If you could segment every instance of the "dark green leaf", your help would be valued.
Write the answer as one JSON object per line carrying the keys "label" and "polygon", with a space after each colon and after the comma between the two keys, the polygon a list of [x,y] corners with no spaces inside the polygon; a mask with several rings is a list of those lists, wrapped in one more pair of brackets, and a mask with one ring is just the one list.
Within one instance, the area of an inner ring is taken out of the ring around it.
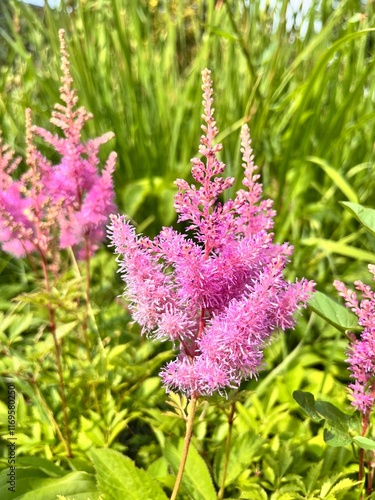
{"label": "dark green leaf", "polygon": [[313,394],[297,390],[293,392],[293,398],[311,419],[317,422],[321,421],[322,417],[317,411],[315,407],[315,400]]}

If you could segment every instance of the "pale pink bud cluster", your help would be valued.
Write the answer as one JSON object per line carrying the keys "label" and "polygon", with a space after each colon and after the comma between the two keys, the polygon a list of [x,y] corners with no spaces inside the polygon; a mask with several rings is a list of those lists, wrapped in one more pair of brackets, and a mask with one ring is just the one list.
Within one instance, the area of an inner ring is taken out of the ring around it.
{"label": "pale pink bud cluster", "polygon": [[315,284],[304,279],[291,284],[283,278],[283,270],[292,252],[292,247],[287,243],[280,245],[273,243],[272,227],[275,214],[270,200],[261,200],[262,188],[255,170],[248,126],[244,126],[241,133],[244,175],[243,186],[232,201],[221,202],[221,194],[234,184],[234,179],[221,177],[226,165],[216,158],[223,146],[212,143],[218,132],[213,115],[212,83],[209,70],[203,70],[203,90],[204,122],[199,151],[204,160],[193,158],[192,174],[199,187],[180,179],[176,181],[178,192],[175,197],[175,207],[179,222],[188,222],[187,234],[182,234],[171,228],[164,228],[154,240],[138,235],[124,216],[112,216],[108,234],[118,256],[120,271],[127,285],[126,294],[133,317],[142,327],[143,331],[159,339],[170,339],[179,349],[179,356],[162,370],[161,376],[168,390],[176,389],[188,394],[209,395],[216,391],[223,392],[228,388],[237,388],[242,380],[256,376],[262,364],[264,348],[275,331],[294,327],[294,312],[305,304]]}
{"label": "pale pink bud cluster", "polygon": [[[355,313],[358,318],[358,325],[364,328],[358,339],[354,335],[347,351],[347,361],[349,365],[349,369],[354,382],[348,385],[352,394],[352,405],[357,409],[364,413],[370,412],[375,402],[375,293],[370,286],[364,284],[359,280],[354,282],[355,287],[361,294],[362,301],[359,301],[356,292],[347,288],[340,280],[333,283],[340,296],[345,299],[345,305]],[[369,265],[368,268],[375,281],[375,265]]]}
{"label": "pale pink bud cluster", "polygon": [[[73,88],[63,30],[60,30],[62,82],[60,93],[63,104],[56,104],[50,122],[61,129],[62,133],[54,135],[43,128],[31,125],[30,111],[27,111],[26,130],[27,153],[26,164],[28,170],[16,180],[13,174],[20,160],[14,160],[14,155],[7,146],[0,143],[0,180],[1,184],[0,201],[0,242],[4,250],[17,256],[22,256],[34,252],[46,255],[53,245],[62,248],[73,247],[79,258],[87,258],[91,256],[105,236],[105,226],[109,215],[115,208],[112,176],[116,161],[116,153],[111,153],[102,171],[98,171],[100,146],[112,138],[112,133],[105,134],[99,138],[83,141],[82,130],[85,124],[93,116],[82,107],[77,107],[78,96]],[[50,162],[34,145],[34,136],[41,136],[60,155],[57,164]]]}

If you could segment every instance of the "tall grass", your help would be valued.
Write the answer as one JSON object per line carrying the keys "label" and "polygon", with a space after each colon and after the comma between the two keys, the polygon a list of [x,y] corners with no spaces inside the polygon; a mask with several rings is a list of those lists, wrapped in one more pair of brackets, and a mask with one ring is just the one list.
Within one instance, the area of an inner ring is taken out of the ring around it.
{"label": "tall grass", "polygon": [[[65,0],[59,10],[46,7],[42,16],[27,5],[12,1],[5,12],[8,22],[7,33],[1,32],[11,47],[6,66],[2,68],[1,79],[0,124],[7,139],[22,148],[23,110],[26,105],[33,106],[35,120],[43,125],[57,96],[58,53],[57,32],[62,26],[67,31],[74,79],[82,102],[95,116],[89,132],[97,134],[109,130],[116,133],[115,144],[109,144],[120,154],[116,180],[119,205],[151,232],[174,219],[171,207],[174,179],[189,172],[189,158],[196,153],[200,123],[200,71],[207,66],[212,69],[216,92],[216,116],[224,145],[223,158],[234,175],[239,167],[238,132],[243,122],[249,121],[257,160],[261,168],[266,193],[275,198],[278,212],[277,237],[281,240],[288,239],[301,248],[296,265],[325,281],[334,273],[329,257],[332,251],[325,243],[330,238],[340,243],[333,251],[345,255],[344,238],[357,229],[342,212],[337,200],[358,201],[371,204],[374,192],[372,171],[374,130],[374,34],[372,28],[375,18],[373,2],[349,1],[335,2],[313,1],[294,10],[288,1],[201,1],[90,0],[78,3],[75,9]],[[374,250],[369,241],[363,241],[363,249]]]}

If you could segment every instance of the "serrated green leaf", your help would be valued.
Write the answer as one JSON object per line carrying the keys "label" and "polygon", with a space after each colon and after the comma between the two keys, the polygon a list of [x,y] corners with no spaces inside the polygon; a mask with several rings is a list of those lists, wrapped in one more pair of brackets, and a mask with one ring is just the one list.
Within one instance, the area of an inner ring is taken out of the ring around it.
{"label": "serrated green leaf", "polygon": [[375,450],[375,441],[366,437],[360,436],[355,436],[353,439],[353,440],[360,448],[368,450]]}
{"label": "serrated green leaf", "polygon": [[91,451],[91,457],[95,466],[97,479],[99,487],[103,495],[106,500],[117,500],[121,499],[134,500],[138,500],[141,498],[145,500],[167,500],[165,493],[156,481],[143,470],[137,468],[131,459],[114,450],[106,449],[96,449]]}
{"label": "serrated green leaf", "polygon": [[343,330],[360,331],[361,329],[358,325],[358,318],[348,309],[321,292],[316,291],[308,303],[309,307],[317,314],[338,329]]}
{"label": "serrated green leaf", "polygon": [[335,495],[339,494],[341,498],[341,494],[345,492],[358,485],[358,482],[352,480],[348,478],[345,478],[341,480],[330,490],[330,495]]}
{"label": "serrated green leaf", "polygon": [[[189,449],[187,460],[182,481],[182,485],[193,500],[216,500],[216,494],[209,471],[205,462],[191,442]],[[170,441],[166,441],[164,452],[164,456],[171,466],[176,475],[177,474],[182,454],[184,444],[184,440],[180,438],[177,449]]]}
{"label": "serrated green leaf", "polygon": [[313,394],[306,392],[297,390],[293,392],[293,398],[311,419],[317,422],[321,421],[322,417],[317,411],[315,407],[315,400]]}
{"label": "serrated green leaf", "polygon": [[[248,468],[251,463],[254,456],[259,450],[264,440],[250,431],[236,436],[232,441],[225,482],[225,486],[227,486],[235,480],[242,472]],[[225,455],[225,443],[217,454],[215,458],[216,484],[222,485]]]}
{"label": "serrated green leaf", "polygon": [[367,208],[357,203],[345,202],[339,202],[347,210],[364,226],[375,236],[375,210],[371,208]]}
{"label": "serrated green leaf", "polygon": [[252,485],[247,486],[240,491],[241,495],[240,496],[241,499],[256,500],[266,500],[269,498],[265,490],[260,486],[256,484]]}
{"label": "serrated green leaf", "polygon": [[308,494],[312,493],[316,486],[317,481],[321,473],[322,468],[323,464],[323,461],[318,462],[318,463],[311,465],[305,481],[306,493]]}

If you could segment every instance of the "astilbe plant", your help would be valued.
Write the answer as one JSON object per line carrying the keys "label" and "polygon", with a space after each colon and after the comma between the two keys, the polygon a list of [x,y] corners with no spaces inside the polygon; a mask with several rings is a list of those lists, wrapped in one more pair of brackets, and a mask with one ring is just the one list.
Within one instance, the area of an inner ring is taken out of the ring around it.
{"label": "astilbe plant", "polygon": [[[82,135],[83,126],[93,116],[82,107],[78,107],[78,95],[73,87],[64,35],[64,30],[60,30],[61,62],[62,73],[60,94],[63,104],[57,103],[52,114],[51,123],[61,129],[61,134],[53,134],[43,128],[32,125],[30,109],[26,113],[26,170],[18,178],[14,175],[20,161],[9,147],[0,139],[0,243],[3,250],[17,257],[29,257],[41,265],[46,292],[51,292],[51,278],[56,277],[60,269],[60,251],[70,247],[77,257],[86,261],[86,324],[89,292],[89,260],[105,236],[105,229],[109,214],[115,210],[112,176],[116,161],[116,154],[112,151],[101,173],[99,169],[99,147],[112,138],[113,134],[109,133],[97,138],[84,141]],[[71,455],[69,428],[60,349],[56,334],[55,308],[51,303],[48,307],[50,330],[53,335],[63,408],[67,454]],[[43,155],[35,145],[35,136],[41,137],[58,152],[59,160],[55,165]],[[86,325],[82,326],[88,351]]]}
{"label": "astilbe plant", "polygon": [[[243,188],[236,192],[236,197],[225,202],[221,201],[222,194],[234,184],[235,178],[221,176],[226,166],[217,157],[223,145],[213,143],[218,131],[213,115],[213,93],[210,71],[206,69],[203,73],[203,130],[199,150],[204,160],[193,158],[192,175],[199,187],[178,179],[174,206],[180,223],[187,223],[186,234],[182,234],[170,227],[164,228],[153,240],[136,234],[135,229],[123,215],[112,216],[109,235],[118,257],[120,271],[127,286],[125,295],[134,318],[142,326],[142,331],[156,339],[171,339],[179,352],[177,358],[162,369],[161,377],[167,390],[177,390],[191,396],[192,405],[185,442],[185,460],[191,432],[196,397],[212,394],[216,391],[224,395],[228,389],[238,388],[242,380],[256,376],[262,365],[263,350],[276,330],[291,328],[295,325],[294,314],[306,301],[315,284],[304,279],[291,283],[284,279],[283,271],[293,251],[290,244],[274,244],[272,231],[274,214],[271,200],[261,200],[262,189],[253,159],[249,129],[244,125],[241,134],[241,148],[244,172]],[[183,458],[172,499],[176,496],[183,469]]]}
{"label": "astilbe plant", "polygon": [[[77,106],[78,98],[76,92],[73,88],[63,30],[60,30],[62,83],[60,93],[63,104],[57,103],[51,117],[51,123],[61,129],[62,135],[54,134],[40,127],[31,125],[30,110],[27,111],[27,132],[26,136],[28,153],[26,163],[28,168],[19,180],[13,179],[11,174],[17,165],[18,160],[12,160],[12,152],[4,145],[0,159],[0,172],[2,188],[0,195],[0,220],[1,224],[0,241],[4,250],[17,256],[21,256],[31,253],[44,253],[54,245],[61,249],[72,247],[80,258],[90,257],[104,238],[105,234],[104,230],[109,214],[115,209],[112,176],[116,161],[116,153],[111,153],[102,172],[98,172],[99,160],[98,154],[100,146],[112,138],[114,133],[107,133],[100,137],[83,142],[82,131],[85,124],[92,116],[85,108]],[[53,165],[33,144],[35,134],[41,137],[59,153],[60,161]]]}
{"label": "astilbe plant", "polygon": [[[337,280],[333,283],[340,296],[344,298],[346,307],[352,310],[357,316],[359,326],[364,327],[358,339],[353,333],[349,335],[351,340],[347,352],[347,360],[349,367],[350,375],[353,380],[349,385],[351,402],[355,409],[359,411],[361,415],[362,429],[362,437],[367,433],[370,422],[370,417],[375,401],[375,293],[370,286],[365,284],[359,280],[354,282],[355,288],[361,295],[361,301],[355,291],[346,287],[344,283]],[[364,449],[360,449],[359,478],[360,482],[364,477]],[[371,494],[373,480],[374,468],[370,467],[371,474],[368,479],[367,492]],[[375,265],[369,265],[368,268],[375,281]]]}

